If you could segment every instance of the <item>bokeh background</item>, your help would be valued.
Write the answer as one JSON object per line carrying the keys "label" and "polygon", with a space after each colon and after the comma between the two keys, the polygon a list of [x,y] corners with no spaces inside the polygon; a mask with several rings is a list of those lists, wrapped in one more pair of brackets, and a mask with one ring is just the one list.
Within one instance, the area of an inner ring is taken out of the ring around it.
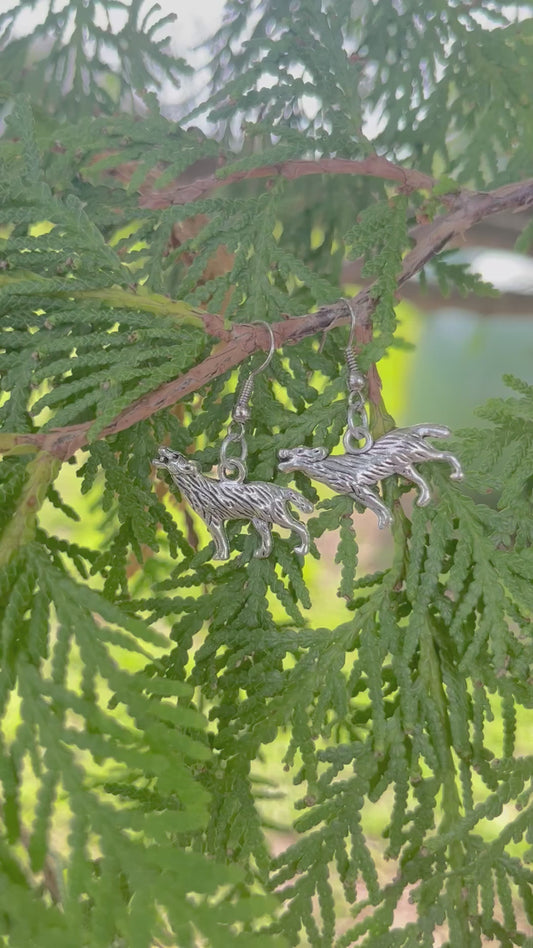
{"label": "bokeh background", "polygon": [[[461,297],[455,294],[444,297],[431,268],[424,288],[416,278],[404,287],[398,311],[404,348],[394,350],[379,366],[386,406],[399,426],[425,421],[448,425],[455,430],[483,423],[474,411],[485,399],[504,394],[503,373],[511,373],[531,382],[533,361],[533,260],[531,254],[516,251],[515,243],[526,222],[526,215],[505,213],[488,218],[468,232],[461,243],[449,249],[451,260],[468,265],[498,291],[494,295]],[[202,0],[194,5],[188,0],[159,0],[163,12],[177,12],[177,21],[169,26],[171,49],[194,66],[194,73],[177,92],[163,87],[161,99],[162,112],[178,121],[188,101],[200,101],[205,87],[206,40],[222,22],[224,0]],[[274,852],[292,842],[288,829],[298,791],[289,782],[280,765],[280,744],[268,747],[268,756],[257,762],[256,773],[267,790],[264,806],[265,818],[274,826],[269,834]],[[313,595],[312,625],[329,627],[349,618],[345,602],[336,597],[340,566],[335,563],[336,537],[331,534],[319,540],[321,563],[309,558],[306,568]],[[378,530],[373,513],[354,514],[361,572],[373,572],[386,566],[393,552],[390,532]],[[81,514],[87,546],[93,542],[103,521],[98,487],[82,497],[73,468],[65,468],[60,477],[69,494],[68,500]],[[362,286],[359,262],[346,261],[343,274],[345,294],[354,292]],[[518,723],[518,752],[529,752],[533,720],[525,711]],[[54,531],[68,531],[68,522],[48,503],[43,509],[44,525]],[[380,835],[386,814],[378,809],[370,818],[374,832],[376,853],[385,849]],[[30,33],[38,21],[43,19],[47,3],[37,2],[31,18],[18,24],[22,32]],[[494,834],[508,818],[505,807],[499,819],[487,826],[487,834]],[[500,725],[495,707],[494,751],[497,755]],[[408,918],[412,908],[405,902],[399,908]],[[12,6],[8,0],[0,0],[0,11]],[[367,135],[371,136],[373,116],[368,116]],[[202,539],[209,539],[199,526]]]}

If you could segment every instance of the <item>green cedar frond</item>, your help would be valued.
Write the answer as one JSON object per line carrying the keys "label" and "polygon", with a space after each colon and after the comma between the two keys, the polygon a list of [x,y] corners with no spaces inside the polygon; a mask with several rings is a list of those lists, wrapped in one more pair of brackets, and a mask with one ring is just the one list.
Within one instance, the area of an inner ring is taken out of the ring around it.
{"label": "green cedar frond", "polygon": [[498,292],[489,282],[482,280],[478,274],[469,270],[468,264],[453,262],[454,254],[445,252],[436,257],[428,269],[435,274],[439,289],[443,296],[449,296],[452,289],[456,289],[462,296],[466,296],[473,292],[481,296],[498,296]]}
{"label": "green cedar frond", "polygon": [[[27,93],[38,98],[43,111],[56,110],[61,102],[61,117],[76,118],[81,111],[92,113],[94,104],[106,112],[112,112],[118,106],[126,106],[135,103],[133,91],[152,88],[160,89],[163,78],[178,87],[180,76],[191,70],[183,60],[177,60],[166,53],[164,31],[175,15],[161,16],[159,4],[152,3],[147,11],[139,0],[130,3],[116,2],[111,5],[93,0],[89,4],[68,3],[59,10],[49,9],[42,23],[34,23],[30,36],[19,36],[15,41],[11,36],[20,30],[19,21],[25,27],[33,9],[32,0],[26,0],[0,16],[0,40],[9,40],[3,51],[2,81],[11,77],[14,69],[25,65],[23,87]],[[111,29],[110,14],[115,17],[115,28]]]}
{"label": "green cedar frond", "polygon": [[[392,561],[366,577],[358,559],[359,507],[346,496],[325,496],[301,475],[294,482],[318,507],[308,526],[313,540],[336,530],[340,603],[324,579],[317,543],[306,565],[292,554],[293,540],[275,530],[273,555],[258,561],[255,533],[240,521],[229,523],[231,559],[217,565],[206,528],[151,464],[161,443],[192,455],[207,473],[217,462],[235,399],[258,354],[232,374],[220,358],[217,376],[178,403],[104,437],[118,415],[197,366],[218,351],[205,314],[221,315],[236,340],[236,323],[304,316],[342,296],[342,266],[348,255],[362,259],[362,277],[371,281],[372,337],[360,353],[363,370],[397,344],[397,286],[413,223],[483,200],[458,185],[493,187],[529,174],[532,135],[530,25],[496,0],[479,15],[466,4],[372,3],[266,0],[250,5],[228,0],[225,21],[213,40],[208,100],[190,107],[186,122],[166,119],[148,90],[179,81],[185,64],[164,52],[166,20],[154,4],[103,0],[49,9],[34,37],[50,36],[47,54],[15,31],[32,1],[1,15],[2,72],[17,88],[0,87],[6,126],[0,142],[0,416],[4,454],[0,467],[0,886],[0,941],[8,948],[101,948],[210,945],[408,948],[436,943],[527,945],[533,917],[530,870],[532,761],[523,748],[524,721],[531,706],[533,388],[508,375],[509,396],[491,399],[480,410],[483,426],[458,433],[451,447],[466,471],[466,489],[460,490],[436,464],[423,466],[435,502],[408,513],[406,484],[382,485],[395,514]],[[255,383],[247,438],[249,479],[281,482],[276,450],[304,443],[339,450],[346,424],[345,325],[277,353]],[[407,178],[392,184],[362,175],[228,180],[232,174],[297,159],[377,156],[400,162]],[[432,261],[440,291],[488,291],[477,277],[442,253]],[[62,465],[62,439],[80,422],[86,445]],[[436,188],[412,191],[408,173],[435,174]],[[296,794],[277,810],[280,765]],[[216,133],[183,127],[195,116],[211,116]],[[273,856],[273,826],[286,833]],[[412,913],[404,924],[399,911],[409,899]],[[387,409],[371,404],[380,425]]]}
{"label": "green cedar frond", "polygon": [[[191,687],[126,671],[116,663],[117,648],[129,650],[145,661],[146,647],[161,646],[165,641],[138,619],[123,612],[86,587],[80,587],[62,571],[52,566],[40,550],[29,546],[24,569],[12,585],[3,620],[3,676],[16,673],[21,701],[21,721],[11,748],[17,770],[29,753],[39,786],[29,850],[33,872],[42,870],[56,818],[58,792],[70,799],[72,812],[86,815],[97,834],[101,854],[95,862],[87,858],[88,828],[76,839],[77,817],[73,817],[71,842],[73,891],[66,893],[67,905],[75,894],[90,893],[94,906],[89,929],[96,945],[118,932],[129,933],[132,922],[120,891],[110,897],[111,870],[120,872],[130,894],[141,884],[159,887],[156,903],[169,906],[171,886],[168,872],[187,873],[187,884],[180,883],[172,896],[180,902],[188,891],[209,892],[237,877],[184,849],[177,865],[171,857],[170,839],[177,834],[195,834],[206,824],[209,796],[193,776],[191,762],[206,764],[212,756],[203,736],[206,720],[189,706]],[[105,787],[96,776],[106,761],[116,779],[134,779],[138,786],[158,787],[168,805],[147,818],[141,799],[135,807],[132,796],[121,819],[105,798]],[[37,602],[52,602],[59,625],[49,677],[42,662],[42,647],[35,653],[35,636],[42,636],[47,624],[47,608],[42,615],[39,629],[33,619],[23,639],[25,605],[38,587]],[[13,838],[20,835],[20,815],[13,769],[0,768],[7,828]],[[95,702],[98,677],[127,711],[122,719]],[[75,650],[79,650],[85,683],[81,696],[66,685]],[[79,751],[89,752],[95,764],[92,790],[79,764]],[[150,874],[137,877],[135,867],[144,857]],[[112,912],[101,932],[103,907]],[[167,704],[166,697],[180,695],[179,704]],[[18,631],[16,642],[9,631],[15,625]],[[80,730],[75,721],[85,720],[85,729]],[[146,835],[146,844],[140,842],[141,827]],[[202,927],[194,912],[189,919]],[[149,945],[148,935],[136,943]],[[104,623],[120,626],[121,633]]]}
{"label": "green cedar frond", "polygon": [[374,278],[372,293],[374,299],[378,301],[374,316],[374,329],[381,335],[377,350],[375,342],[371,344],[372,361],[376,361],[390,344],[396,325],[396,319],[394,311],[397,276],[400,270],[403,253],[408,246],[407,223],[406,217],[407,203],[405,197],[398,197],[394,201],[374,204],[361,214],[357,224],[347,233],[345,238],[351,258],[363,257],[364,261],[362,276]]}

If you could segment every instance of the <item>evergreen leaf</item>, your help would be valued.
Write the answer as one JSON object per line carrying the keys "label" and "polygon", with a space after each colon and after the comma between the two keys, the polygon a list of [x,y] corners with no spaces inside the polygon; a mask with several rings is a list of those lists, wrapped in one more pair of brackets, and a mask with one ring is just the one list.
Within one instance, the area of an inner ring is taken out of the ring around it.
{"label": "evergreen leaf", "polygon": [[[375,364],[412,334],[408,308],[398,335],[398,293],[416,273],[439,294],[494,292],[447,249],[494,210],[527,212],[531,202],[530,164],[533,141],[531,27],[523,11],[499,0],[482,5],[338,0],[226,2],[223,22],[207,45],[207,65],[191,101],[167,96],[192,69],[169,51],[173,16],[142,0],[66,0],[61,6],[25,0],[0,14],[0,92],[4,121],[0,137],[0,449],[0,784],[3,827],[0,836],[0,943],[7,948],[123,948],[311,945],[326,948],[501,944],[529,946],[531,921],[531,758],[524,749],[531,703],[533,388],[507,373],[508,392],[479,408],[481,424],[456,434],[451,448],[465,471],[464,488],[451,483],[445,464],[418,465],[430,487],[431,503],[411,509],[404,480],[385,475],[377,489],[394,516],[390,548],[368,548],[361,503],[296,473],[293,483],[318,509],[308,522],[312,559],[294,556],[295,539],[275,531],[271,556],[259,559],[257,531],[245,519],[227,523],[230,558],[218,564],[207,524],[153,466],[160,447],[168,445],[208,470],[216,467],[241,387],[254,382],[245,429],[247,482],[290,483],[277,467],[276,451],[302,444],[338,455],[346,427],[346,326],[331,321],[346,293],[355,299],[354,347],[368,382],[369,418],[376,437],[391,425]],[[249,323],[266,320],[287,344],[275,352],[264,372]],[[340,579],[337,599],[327,567],[333,542]]]}

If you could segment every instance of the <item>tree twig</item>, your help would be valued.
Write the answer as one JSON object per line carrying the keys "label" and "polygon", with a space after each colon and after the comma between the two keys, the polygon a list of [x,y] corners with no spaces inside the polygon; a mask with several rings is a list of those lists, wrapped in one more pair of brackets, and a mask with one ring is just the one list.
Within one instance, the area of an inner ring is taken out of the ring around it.
{"label": "tree twig", "polygon": [[[450,197],[451,209],[428,223],[416,226],[410,233],[415,245],[404,259],[398,282],[399,288],[421,269],[454,238],[461,234],[485,217],[503,210],[523,210],[533,207],[533,178],[523,182],[507,185],[490,192],[461,192]],[[268,336],[263,326],[239,324],[234,327],[210,356],[178,378],[161,386],[130,405],[99,433],[98,438],[102,438],[124,430],[207,385],[220,375],[235,367],[257,350],[268,348]],[[349,318],[345,301],[322,307],[318,312],[282,320],[273,327],[276,347],[297,343],[306,337],[326,331]],[[32,445],[65,460],[85,445],[92,421],[46,432],[11,435],[12,445]],[[352,301],[358,327],[370,328],[372,313],[377,303],[370,286],[357,294]]]}
{"label": "tree twig", "polygon": [[405,169],[380,156],[373,154],[361,160],[352,160],[340,158],[327,158],[316,160],[290,160],[270,165],[244,170],[240,170],[227,174],[216,173],[190,181],[177,181],[165,188],[157,189],[151,181],[149,186],[140,188],[140,205],[145,208],[154,209],[161,209],[174,205],[182,205],[199,199],[221,187],[245,180],[280,177],[293,180],[310,175],[326,174],[353,175],[364,175],[398,182],[402,191],[411,191],[419,189],[431,190],[436,183],[434,178],[414,169]]}

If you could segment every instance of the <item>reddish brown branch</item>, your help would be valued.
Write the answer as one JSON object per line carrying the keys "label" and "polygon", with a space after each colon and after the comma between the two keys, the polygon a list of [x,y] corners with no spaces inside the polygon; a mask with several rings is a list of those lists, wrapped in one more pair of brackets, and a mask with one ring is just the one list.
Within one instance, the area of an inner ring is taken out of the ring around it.
{"label": "reddish brown branch", "polygon": [[413,169],[405,169],[378,155],[371,155],[362,160],[351,160],[339,158],[332,158],[316,160],[291,160],[271,165],[239,171],[224,175],[214,174],[180,183],[179,179],[167,187],[158,190],[151,183],[149,188],[141,188],[140,206],[152,209],[162,209],[172,205],[182,205],[203,197],[221,187],[245,180],[280,177],[292,180],[305,176],[318,174],[365,175],[398,182],[401,190],[410,191],[420,189],[432,190],[436,181],[430,176]]}
{"label": "reddish brown branch", "polygon": [[533,178],[528,180],[504,186],[491,192],[462,192],[454,197],[448,213],[439,216],[429,223],[416,226],[411,232],[411,236],[415,241],[415,248],[406,256],[399,281],[400,285],[421,270],[426,263],[446,246],[450,240],[463,235],[466,231],[485,217],[505,210],[522,211],[533,207]]}
{"label": "reddish brown branch", "polygon": [[[398,282],[400,287],[415,274],[451,240],[485,217],[503,210],[523,210],[533,207],[533,178],[486,193],[462,192],[453,196],[451,210],[427,224],[417,226],[411,233],[415,245],[404,259]],[[100,438],[117,433],[171,405],[208,384],[220,375],[236,366],[258,349],[268,349],[268,337],[264,327],[251,325],[235,325],[231,332],[209,357],[177,379],[164,385],[135,402],[117,416],[100,434]],[[277,347],[297,343],[305,337],[329,330],[335,324],[348,321],[347,304],[341,301],[313,313],[280,321],[273,327]],[[86,444],[91,422],[80,424],[37,434],[16,435],[16,444],[32,444],[49,452],[62,459],[67,459]],[[372,286],[359,292],[353,301],[357,324],[363,331],[369,327],[372,313],[377,301],[372,298]]]}
{"label": "reddish brown branch", "polygon": [[[177,379],[167,383],[133,403],[116,417],[97,437],[101,438],[120,432],[149,417],[158,411],[171,406],[188,395],[202,388],[224,373],[238,365],[258,349],[269,350],[270,338],[264,327],[247,324],[234,326],[229,340],[216,347],[215,351],[201,363]],[[327,330],[336,322],[347,317],[346,303],[340,302],[303,317],[295,317],[281,321],[273,327],[276,347],[297,343],[306,337]],[[92,421],[36,434],[21,434],[16,436],[15,444],[32,444],[64,460],[70,457],[87,443],[87,437]],[[358,319],[361,323],[367,320],[372,303],[368,293],[367,307],[362,305],[362,293],[357,296]]]}

